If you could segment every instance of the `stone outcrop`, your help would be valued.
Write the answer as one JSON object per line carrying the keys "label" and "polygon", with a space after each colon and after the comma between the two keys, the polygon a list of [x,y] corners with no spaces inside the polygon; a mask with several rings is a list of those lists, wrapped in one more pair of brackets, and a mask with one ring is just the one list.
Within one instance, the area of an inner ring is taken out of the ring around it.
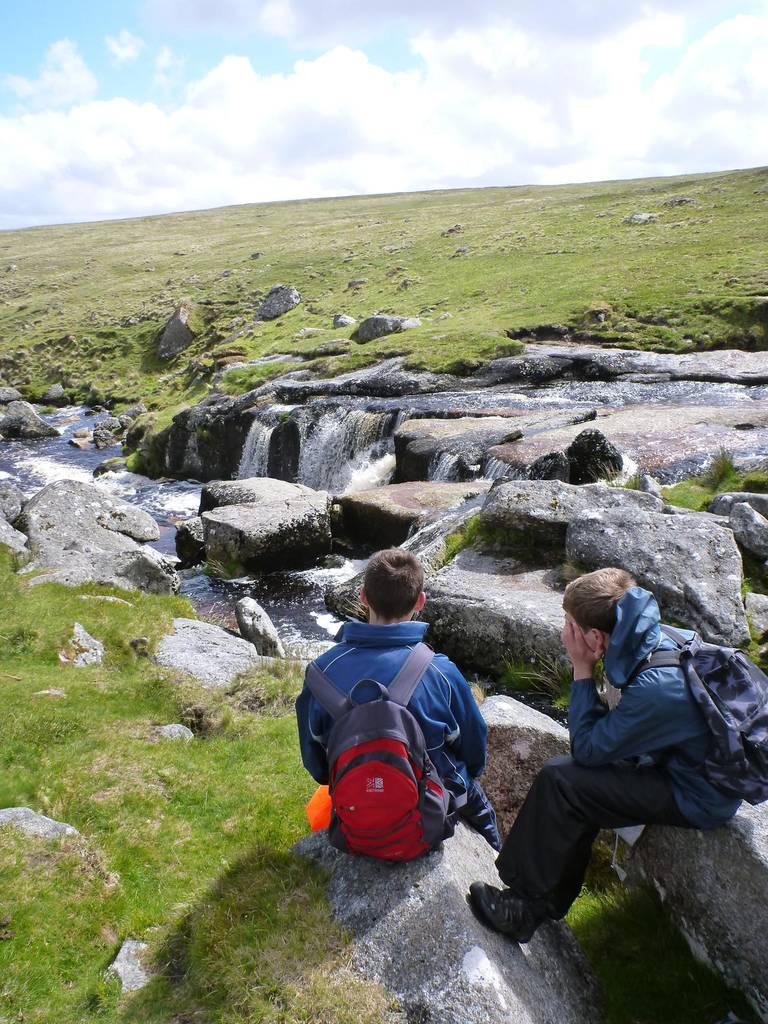
{"label": "stone outcrop", "polygon": [[177,308],[164,327],[158,342],[158,358],[162,360],[170,360],[184,351],[193,343],[195,335],[189,323],[190,319],[194,310],[194,304],[190,302],[182,302]]}
{"label": "stone outcrop", "polygon": [[652,591],[658,599],[662,614],[698,630],[710,641],[737,646],[749,642],[749,632],[741,599],[742,571],[741,558],[732,533],[727,529],[684,516],[671,516],[635,509],[590,510],[572,519],[567,529],[566,550],[568,558],[586,569],[618,566],[632,573],[640,585]]}
{"label": "stone outcrop", "polygon": [[271,487],[276,481],[266,480],[265,497],[257,503],[224,505],[202,514],[207,561],[220,564],[226,571],[243,568],[256,572],[266,572],[289,568],[307,568],[331,551],[331,535],[328,493],[288,484],[283,486],[295,488],[289,497]]}
{"label": "stone outcrop", "polygon": [[724,827],[705,832],[673,828],[649,827],[634,847],[629,862],[630,877],[651,883],[665,902],[696,956],[710,963],[732,986],[745,994],[762,1020],[768,1020],[768,963],[762,938],[768,931],[768,807],[743,807]]}
{"label": "stone outcrop", "polygon": [[466,903],[466,893],[471,882],[479,880],[498,885],[493,852],[480,836],[460,824],[456,833],[439,851],[406,864],[391,864],[366,858],[347,857],[330,848],[324,831],[302,840],[293,851],[323,867],[329,873],[328,896],[336,918],[354,935],[353,965],[363,975],[384,985],[398,1000],[407,1019],[426,1024],[500,1024],[593,1024],[598,996],[592,972],[572,933],[563,922],[547,922],[523,949],[477,922]]}
{"label": "stone outcrop", "polygon": [[372,547],[384,547],[401,544],[412,531],[488,490],[487,482],[450,483],[432,482],[412,482],[389,485],[371,490],[354,492],[340,496],[338,500],[342,512],[344,528],[349,535]]}
{"label": "stone outcrop", "polygon": [[357,341],[366,342],[388,335],[422,325],[420,319],[414,317],[394,316],[381,314],[371,316],[361,321],[357,328],[356,335]]}
{"label": "stone outcrop", "polygon": [[168,560],[143,542],[158,540],[159,530],[154,518],[135,506],[108,495],[90,484],[71,480],[61,480],[48,485],[27,502],[16,525],[28,536],[32,560],[26,569],[45,570],[44,574],[35,577],[32,582],[57,582],[73,586],[91,582],[128,589],[138,589],[153,593],[172,593],[178,590],[179,580]]}
{"label": "stone outcrop", "polygon": [[301,301],[301,295],[295,287],[282,284],[278,284],[269,291],[259,307],[257,316],[261,319],[268,320],[275,319],[296,307]]}
{"label": "stone outcrop", "polygon": [[148,944],[128,937],[123,943],[116,958],[106,971],[107,975],[115,977],[119,980],[123,993],[131,993],[139,990],[148,984],[152,976],[145,962],[145,957],[149,949]]}
{"label": "stone outcrop", "polygon": [[520,662],[557,658],[563,654],[560,638],[564,620],[559,572],[555,570],[533,569],[513,559],[497,559],[468,549],[459,553],[453,561],[430,580],[427,603],[420,616],[430,623],[428,642],[461,665],[493,674],[499,673],[509,661]]}
{"label": "stone outcrop", "polygon": [[100,665],[104,657],[104,646],[102,642],[90,635],[80,623],[75,622],[72,636],[67,646],[59,655],[60,661],[66,664],[70,664],[76,667],[86,667],[92,665]]}
{"label": "stone outcrop", "polygon": [[333,316],[333,328],[341,328],[354,325],[358,322],[355,318],[349,315],[340,313]]}
{"label": "stone outcrop", "polygon": [[488,727],[487,766],[482,779],[482,784],[495,809],[502,835],[507,835],[537,773],[549,759],[571,753],[568,730],[548,716],[508,696],[497,695],[487,698],[479,707]]}
{"label": "stone outcrop", "polygon": [[154,659],[157,664],[163,667],[178,670],[196,679],[205,688],[225,687],[239,675],[258,666],[260,662],[257,652],[251,643],[213,624],[191,619],[178,618],[173,621],[174,632],[164,637],[158,645]]}
{"label": "stone outcrop", "polygon": [[32,405],[24,401],[13,401],[4,407],[4,413],[0,418],[0,438],[13,439],[32,440],[59,436],[58,430],[39,416]]}
{"label": "stone outcrop", "polygon": [[172,741],[191,742],[194,738],[194,733],[187,727],[179,723],[173,723],[158,727],[157,732],[158,736],[163,739]]}
{"label": "stone outcrop", "polygon": [[492,446],[511,441],[523,436],[513,419],[501,417],[463,417],[451,419],[413,419],[405,422],[395,431],[394,438],[396,461],[395,481],[400,482],[432,479],[447,480],[467,480],[478,476],[484,454]]}
{"label": "stone outcrop", "polygon": [[661,512],[663,505],[660,499],[648,493],[596,483],[578,486],[555,480],[538,481],[514,480],[497,484],[490,493],[481,512],[481,523],[486,530],[501,536],[509,531],[553,549],[564,549],[568,524],[578,515],[587,511],[617,509],[635,509],[650,512]]}
{"label": "stone outcrop", "polygon": [[364,369],[341,374],[331,379],[314,379],[308,376],[305,371],[300,371],[301,375],[288,375],[268,385],[280,402],[301,402],[315,396],[342,397],[398,397],[440,392],[467,387],[467,381],[451,375],[405,370],[403,358],[394,358]]}
{"label": "stone outcrop", "polygon": [[54,820],[38,813],[27,807],[0,808],[0,828],[9,827],[37,837],[54,839],[66,836],[75,836],[80,833],[71,825]]}
{"label": "stone outcrop", "polygon": [[285,652],[278,633],[271,619],[258,602],[251,598],[246,597],[238,601],[235,606],[235,611],[238,627],[243,638],[247,640],[253,644],[258,654],[278,658],[285,658]]}

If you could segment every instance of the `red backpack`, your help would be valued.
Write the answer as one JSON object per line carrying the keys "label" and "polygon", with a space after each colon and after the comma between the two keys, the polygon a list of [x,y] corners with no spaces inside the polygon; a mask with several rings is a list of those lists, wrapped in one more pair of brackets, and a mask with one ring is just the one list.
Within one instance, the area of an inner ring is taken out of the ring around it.
{"label": "red backpack", "polygon": [[[396,861],[408,861],[431,849],[453,834],[455,825],[454,799],[444,786],[427,753],[422,729],[406,706],[435,655],[423,642],[414,648],[389,687],[368,679],[359,681],[348,695],[342,691],[312,662],[306,670],[307,688],[334,720],[327,744],[332,812],[328,834],[331,844],[344,852]],[[353,693],[364,681],[378,688],[379,694],[374,700],[356,703]]]}

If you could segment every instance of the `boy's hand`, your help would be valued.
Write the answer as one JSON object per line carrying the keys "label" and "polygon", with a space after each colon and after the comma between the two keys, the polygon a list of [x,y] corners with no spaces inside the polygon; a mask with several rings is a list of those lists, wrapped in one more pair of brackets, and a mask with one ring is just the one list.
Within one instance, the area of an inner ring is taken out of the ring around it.
{"label": "boy's hand", "polygon": [[591,647],[587,637],[578,625],[572,619],[567,618],[561,637],[567,653],[573,665],[574,679],[584,679],[593,677],[595,665],[601,656],[601,651]]}

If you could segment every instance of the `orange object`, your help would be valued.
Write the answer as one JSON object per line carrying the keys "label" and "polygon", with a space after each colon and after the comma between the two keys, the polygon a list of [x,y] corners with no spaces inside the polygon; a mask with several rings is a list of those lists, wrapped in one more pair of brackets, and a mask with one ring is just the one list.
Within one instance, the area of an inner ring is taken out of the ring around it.
{"label": "orange object", "polygon": [[320,785],[306,805],[305,810],[311,829],[314,832],[328,828],[331,820],[331,799],[328,786]]}

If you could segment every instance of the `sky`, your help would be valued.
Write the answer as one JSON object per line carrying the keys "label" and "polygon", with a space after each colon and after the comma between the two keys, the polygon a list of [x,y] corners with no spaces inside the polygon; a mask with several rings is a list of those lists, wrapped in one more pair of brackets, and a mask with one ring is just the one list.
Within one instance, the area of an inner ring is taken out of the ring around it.
{"label": "sky", "polygon": [[768,0],[438,0],[34,0],[0,0],[0,229],[104,219],[286,199],[444,188],[602,180],[768,165]]}

